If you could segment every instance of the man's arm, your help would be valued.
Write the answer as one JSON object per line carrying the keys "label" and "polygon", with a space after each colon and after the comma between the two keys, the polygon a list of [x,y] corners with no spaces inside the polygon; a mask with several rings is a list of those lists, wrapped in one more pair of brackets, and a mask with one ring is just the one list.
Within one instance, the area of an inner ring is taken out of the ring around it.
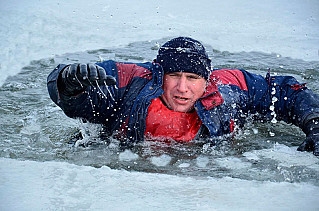
{"label": "man's arm", "polygon": [[305,142],[297,149],[301,151],[313,151],[314,155],[319,155],[319,122],[318,124],[319,116],[319,96],[309,89],[303,84],[299,83],[296,79],[290,76],[274,76],[272,77],[268,74],[266,78],[243,71],[247,83],[250,109],[257,112],[267,115],[270,115],[278,120],[283,120],[288,123],[292,123],[300,127],[307,136]]}
{"label": "man's arm", "polygon": [[[64,111],[66,115],[72,118],[80,118],[89,122],[106,124],[111,128],[117,128],[121,121],[127,118],[127,114],[131,109],[131,107],[140,91],[144,86],[152,77],[152,73],[151,69],[153,65],[152,63],[143,63],[139,64],[131,63],[121,63],[110,60],[94,64],[96,72],[91,73],[91,69],[89,65],[81,65],[77,64],[71,65],[60,65],[55,68],[48,77],[48,88],[51,99]],[[116,85],[112,84],[116,81]]]}
{"label": "man's arm", "polygon": [[[111,75],[107,75],[105,69],[95,64],[72,64],[70,65],[58,65],[51,73],[48,77],[48,89],[51,99],[64,111],[67,116],[74,118],[78,117],[92,122],[99,123],[105,122],[104,116],[107,115],[107,108],[111,108],[114,103],[114,86],[116,82],[115,78]],[[112,89],[113,92],[109,91]]]}

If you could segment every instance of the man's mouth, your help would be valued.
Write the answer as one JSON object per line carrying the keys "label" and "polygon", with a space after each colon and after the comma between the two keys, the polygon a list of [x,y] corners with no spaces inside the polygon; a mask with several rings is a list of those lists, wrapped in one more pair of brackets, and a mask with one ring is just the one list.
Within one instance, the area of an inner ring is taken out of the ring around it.
{"label": "man's mouth", "polygon": [[177,100],[186,101],[190,98],[187,98],[179,96],[178,96],[173,97]]}

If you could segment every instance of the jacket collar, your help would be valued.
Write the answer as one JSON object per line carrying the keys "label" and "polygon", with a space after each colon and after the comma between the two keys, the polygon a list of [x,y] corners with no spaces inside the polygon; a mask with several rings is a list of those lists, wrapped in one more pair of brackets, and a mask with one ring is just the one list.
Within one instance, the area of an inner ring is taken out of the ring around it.
{"label": "jacket collar", "polygon": [[207,111],[217,106],[222,104],[224,101],[221,95],[215,82],[216,81],[210,81],[207,87],[206,88],[204,95],[200,98],[200,100]]}

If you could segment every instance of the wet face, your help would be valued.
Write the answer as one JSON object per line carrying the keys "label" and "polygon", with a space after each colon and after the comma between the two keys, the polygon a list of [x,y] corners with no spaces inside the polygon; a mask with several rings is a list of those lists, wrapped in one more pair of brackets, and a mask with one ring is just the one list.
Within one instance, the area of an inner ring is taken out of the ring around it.
{"label": "wet face", "polygon": [[162,98],[166,104],[169,108],[175,111],[182,112],[188,112],[192,110],[197,99],[199,99],[203,94],[205,90],[206,86],[206,80],[200,76],[196,74],[192,73],[180,72],[174,72],[172,73],[168,73],[164,74],[164,82],[162,87],[164,91]]}

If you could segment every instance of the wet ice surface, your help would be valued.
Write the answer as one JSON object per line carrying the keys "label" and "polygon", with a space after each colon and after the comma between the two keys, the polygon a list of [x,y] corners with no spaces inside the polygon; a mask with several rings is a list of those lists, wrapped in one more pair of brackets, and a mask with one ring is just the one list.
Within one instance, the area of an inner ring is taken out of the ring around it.
{"label": "wet ice surface", "polygon": [[[1,202],[12,201],[12,208],[22,206],[42,208],[47,205],[54,206],[60,205],[66,209],[92,209],[117,207],[114,203],[124,203],[124,209],[130,206],[137,207],[141,204],[147,208],[166,208],[161,202],[166,200],[168,208],[194,208],[204,209],[211,206],[223,209],[232,208],[230,197],[237,203],[236,208],[259,207],[277,208],[283,202],[287,208],[319,208],[314,199],[318,197],[319,159],[310,153],[296,151],[297,146],[303,141],[304,135],[299,128],[280,122],[261,124],[247,124],[231,142],[226,142],[216,148],[205,145],[182,145],[178,144],[170,146],[156,143],[144,143],[131,150],[120,150],[117,141],[112,139],[108,146],[97,136],[100,126],[81,122],[67,117],[49,98],[46,87],[46,77],[59,63],[92,62],[107,59],[119,61],[141,62],[150,61],[155,57],[159,43],[163,43],[165,39],[143,42],[136,42],[122,48],[102,49],[65,54],[51,58],[33,61],[14,77],[9,77],[0,89],[0,110],[2,125],[0,132],[2,139],[0,143],[1,181],[5,188]],[[275,54],[267,54],[255,52],[247,53],[239,53],[221,52],[207,46],[210,55],[214,57],[215,68],[241,68],[265,76],[270,67],[273,74],[289,74],[304,82],[318,94],[319,88],[317,82],[319,75],[316,71],[319,67],[319,62],[309,62],[279,56]],[[95,142],[95,144],[84,147],[75,147],[67,142],[79,140],[75,137],[80,130],[85,136],[82,143]],[[28,202],[32,194],[41,195],[45,200],[40,203]],[[21,196],[26,202],[14,203],[14,197]],[[18,189],[29,189],[31,195],[19,193]],[[134,203],[123,200],[123,196],[135,199]],[[19,181],[19,174],[23,176],[25,184]],[[247,202],[251,199],[255,201],[253,205]],[[102,198],[109,198],[110,202],[105,202]],[[28,162],[18,162],[14,160],[25,160]],[[87,201],[79,200],[86,197]],[[190,202],[190,197],[195,200]],[[14,158],[9,160],[3,158]]]}
{"label": "wet ice surface", "polygon": [[243,52],[259,51],[269,53],[274,52],[280,55],[303,59],[309,61],[314,60],[318,61],[319,5],[317,0],[297,0],[293,1],[287,0],[278,1],[274,0],[263,1],[247,0],[242,1],[228,0],[221,1],[217,0],[207,0],[203,1],[185,0],[182,4],[178,1],[165,0],[159,1],[142,1],[123,0],[119,1],[109,0],[97,0],[89,2],[85,0],[70,1],[50,0],[32,0],[26,1],[13,0],[0,2],[1,21],[0,46],[1,70],[0,83],[2,85],[7,75],[15,75],[23,66],[28,65],[31,60],[36,60],[66,53],[107,47],[124,46],[131,42],[158,39],[169,36],[190,36],[211,45],[216,49],[234,52]]}
{"label": "wet ice surface", "polygon": [[65,210],[141,210],[141,208],[149,210],[243,210],[251,209],[256,210],[260,209],[273,210],[316,210],[319,188],[308,183],[296,183],[261,181],[251,181],[226,177],[221,178],[205,177],[198,178],[194,177],[175,176],[164,174],[149,174],[137,171],[113,170],[106,166],[98,168],[55,162],[36,162],[30,161],[18,162],[12,159],[8,160],[0,158],[1,182],[6,191],[0,198],[2,210],[23,210],[27,209],[40,210],[60,209]]}

